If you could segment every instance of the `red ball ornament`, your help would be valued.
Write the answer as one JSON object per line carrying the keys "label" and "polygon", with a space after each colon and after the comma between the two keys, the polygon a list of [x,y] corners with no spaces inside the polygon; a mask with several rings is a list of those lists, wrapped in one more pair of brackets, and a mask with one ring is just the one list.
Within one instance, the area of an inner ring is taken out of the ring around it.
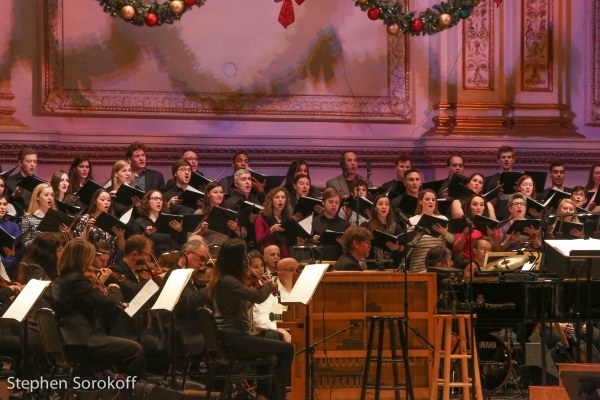
{"label": "red ball ornament", "polygon": [[196,0],[184,0],[184,3],[188,6],[192,6],[196,5]]}
{"label": "red ball ornament", "polygon": [[415,32],[421,32],[424,28],[424,24],[422,20],[420,19],[416,19],[411,22],[410,29]]}
{"label": "red ball ornament", "polygon": [[380,18],[380,16],[381,12],[379,8],[375,7],[370,9],[367,12],[368,18],[372,20],[376,20]]}
{"label": "red ball ornament", "polygon": [[145,18],[145,24],[150,27],[151,27],[155,26],[158,22],[158,18],[156,14],[152,13],[148,13],[146,17]]}

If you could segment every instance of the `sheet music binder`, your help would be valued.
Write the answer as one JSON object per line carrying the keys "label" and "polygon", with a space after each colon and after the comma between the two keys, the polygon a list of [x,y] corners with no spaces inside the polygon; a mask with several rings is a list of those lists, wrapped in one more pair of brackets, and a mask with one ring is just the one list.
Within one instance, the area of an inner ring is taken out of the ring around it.
{"label": "sheet music binder", "polygon": [[180,269],[172,271],[157,300],[150,310],[163,311],[168,311],[172,312],[180,298],[183,290],[190,278],[194,270],[192,269]]}
{"label": "sheet music binder", "polygon": [[22,292],[18,295],[12,304],[1,318],[6,319],[13,319],[22,323],[48,286],[50,285],[51,281],[44,281],[33,279],[31,279],[24,288]]}
{"label": "sheet music binder", "polygon": [[281,304],[286,305],[308,305],[312,299],[317,288],[322,278],[326,272],[330,264],[312,264],[305,267],[294,285],[292,290],[289,295],[288,300],[284,302],[282,300]]}

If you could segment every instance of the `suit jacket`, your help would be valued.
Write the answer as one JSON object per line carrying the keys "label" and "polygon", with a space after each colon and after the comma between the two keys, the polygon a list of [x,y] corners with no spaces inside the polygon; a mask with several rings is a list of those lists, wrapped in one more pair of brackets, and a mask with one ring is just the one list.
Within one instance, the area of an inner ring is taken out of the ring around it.
{"label": "suit jacket", "polygon": [[164,192],[165,188],[165,183],[163,175],[158,171],[146,168],[145,168],[144,172],[144,176],[145,182],[144,191],[146,192],[150,190],[159,190]]}
{"label": "suit jacket", "polygon": [[[327,181],[326,188],[334,188],[339,191],[343,195],[351,196],[351,194],[344,174],[340,175]],[[363,176],[358,175],[358,180],[366,180],[369,187],[373,186],[371,180],[367,180]]]}
{"label": "suit jacket", "polygon": [[108,344],[108,339],[100,316],[117,308],[123,300],[121,292],[113,286],[106,296],[94,287],[86,276],[76,271],[72,271],[58,277],[52,284],[52,296],[54,300],[54,310],[66,345],[79,345],[91,347],[96,347]]}
{"label": "suit jacket", "polygon": [[345,252],[337,261],[333,268],[334,271],[364,271],[358,260],[348,252]]}
{"label": "suit jacket", "polygon": [[25,190],[18,196],[13,196],[13,192],[16,190],[17,186],[24,178],[20,173],[12,175],[6,179],[5,184],[8,197],[8,202],[12,204],[15,208],[18,214],[21,215],[28,209],[32,194],[29,190]]}

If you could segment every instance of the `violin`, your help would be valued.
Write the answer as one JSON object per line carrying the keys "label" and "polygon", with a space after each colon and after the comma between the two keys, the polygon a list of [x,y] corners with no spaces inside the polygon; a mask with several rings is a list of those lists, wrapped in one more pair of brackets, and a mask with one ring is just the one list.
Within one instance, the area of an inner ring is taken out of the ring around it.
{"label": "violin", "polygon": [[[251,272],[251,276],[245,275],[242,279],[244,284],[249,287],[253,287],[257,289],[261,287],[266,283],[271,282],[271,276],[260,275],[249,266],[245,267]],[[277,285],[272,285],[273,295],[277,296]]]}
{"label": "violin", "polygon": [[89,266],[87,270],[84,271],[84,275],[88,277],[92,286],[101,292],[105,295],[108,295],[108,291],[104,285],[99,279],[99,276],[101,272],[101,270],[93,268],[92,266]]}
{"label": "violin", "polygon": [[137,278],[141,281],[147,281],[154,278],[158,277],[168,271],[168,269],[166,270],[161,267],[152,251],[150,254],[154,264],[152,267],[145,263],[144,266],[147,268],[136,271]]}

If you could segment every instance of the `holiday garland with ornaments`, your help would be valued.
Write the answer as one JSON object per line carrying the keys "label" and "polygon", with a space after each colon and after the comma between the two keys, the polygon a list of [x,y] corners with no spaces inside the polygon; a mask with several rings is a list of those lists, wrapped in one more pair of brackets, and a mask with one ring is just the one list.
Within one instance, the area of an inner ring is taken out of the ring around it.
{"label": "holiday garland with ornaments", "polygon": [[125,20],[135,25],[140,26],[146,25],[150,27],[159,26],[165,23],[172,24],[175,20],[179,20],[184,13],[191,10],[193,6],[202,7],[206,0],[168,0],[160,5],[158,2],[148,3],[138,0],[99,0],[100,5],[104,7],[104,12],[108,13],[113,17],[119,16]]}

